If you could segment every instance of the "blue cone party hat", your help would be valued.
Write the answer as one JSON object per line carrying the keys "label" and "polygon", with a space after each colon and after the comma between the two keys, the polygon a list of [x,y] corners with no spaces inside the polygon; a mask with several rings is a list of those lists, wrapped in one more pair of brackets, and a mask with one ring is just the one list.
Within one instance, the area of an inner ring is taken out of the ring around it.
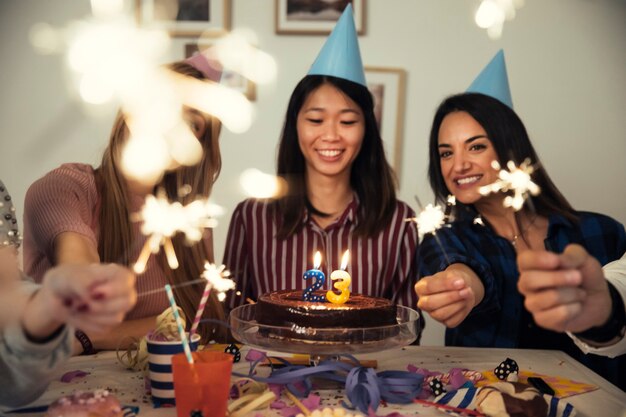
{"label": "blue cone party hat", "polygon": [[366,86],[366,82],[359,47],[357,33],[354,22],[352,9],[352,5],[348,4],[338,21],[335,27],[324,45],[310,69],[307,75],[327,75],[345,79]]}
{"label": "blue cone party hat", "polygon": [[510,91],[503,50],[501,48],[497,53],[471,84],[466,92],[472,92],[485,94],[497,99],[511,108],[513,108],[513,105]]}

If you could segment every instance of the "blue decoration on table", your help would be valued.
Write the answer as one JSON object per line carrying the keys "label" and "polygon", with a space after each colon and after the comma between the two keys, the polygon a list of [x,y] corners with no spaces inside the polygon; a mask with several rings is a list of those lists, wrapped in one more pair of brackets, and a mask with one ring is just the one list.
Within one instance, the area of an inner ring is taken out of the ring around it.
{"label": "blue decoration on table", "polygon": [[[368,416],[370,410],[376,410],[381,400],[391,403],[405,404],[409,403],[418,396],[421,391],[424,379],[422,375],[406,371],[385,371],[377,372],[373,369],[361,366],[359,361],[353,355],[340,355],[336,358],[322,361],[316,366],[292,365],[286,360],[277,357],[282,364],[280,368],[273,368],[269,377],[258,377],[254,368],[266,358],[261,355],[251,362],[248,375],[232,372],[236,376],[250,378],[260,382],[283,385],[292,393],[299,397],[307,397],[312,389],[312,377],[338,382],[344,385],[346,390],[346,395],[351,404],[345,404],[346,408],[357,409]],[[349,363],[338,360],[342,358],[348,359]]]}

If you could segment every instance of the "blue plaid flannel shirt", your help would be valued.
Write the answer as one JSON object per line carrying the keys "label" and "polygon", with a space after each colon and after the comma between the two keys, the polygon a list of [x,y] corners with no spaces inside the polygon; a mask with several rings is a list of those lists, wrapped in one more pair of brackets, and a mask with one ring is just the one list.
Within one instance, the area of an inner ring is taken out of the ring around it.
{"label": "blue plaid flannel shirt", "polygon": [[[540,346],[541,348],[563,350],[615,383],[626,389],[626,376],[621,376],[622,382],[618,383],[610,374],[615,373],[615,364],[605,363],[611,359],[590,355],[584,355],[566,335],[541,329],[533,331],[528,329],[533,327],[532,318],[523,305],[523,298],[517,289],[518,273],[515,249],[508,240],[497,235],[489,225],[473,224],[474,215],[470,213],[452,224],[437,231],[438,242],[432,235],[427,235],[419,247],[417,254],[419,278],[432,275],[446,268],[449,263],[462,263],[473,269],[481,279],[485,289],[484,298],[458,327],[446,329],[445,343],[449,346],[516,348],[531,347],[524,339],[525,335],[537,338],[537,331],[551,336],[547,340],[555,345]],[[626,251],[626,233],[623,225],[608,216],[586,212],[578,212],[580,223],[574,224],[560,215],[550,215],[545,246],[547,250],[559,253],[570,243],[579,243],[603,265],[621,257]],[[626,371],[626,355],[622,355],[620,368]]]}

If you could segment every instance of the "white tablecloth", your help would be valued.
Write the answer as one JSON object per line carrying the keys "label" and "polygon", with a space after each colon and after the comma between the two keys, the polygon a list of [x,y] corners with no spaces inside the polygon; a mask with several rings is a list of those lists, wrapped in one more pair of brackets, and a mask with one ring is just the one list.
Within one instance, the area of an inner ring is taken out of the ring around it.
{"label": "white tablecloth", "polygon": [[[408,364],[434,371],[446,372],[455,366],[480,371],[492,369],[507,357],[515,359],[521,369],[548,375],[556,375],[582,382],[598,385],[599,389],[591,392],[566,398],[576,409],[579,416],[594,417],[626,417],[626,393],[561,352],[557,351],[442,347],[409,346],[404,348],[357,356],[361,359],[375,359],[379,362],[377,370],[406,370]],[[121,404],[139,406],[140,410],[138,417],[171,417],[177,415],[174,408],[153,409],[149,396],[144,393],[143,374],[126,370],[118,363],[114,352],[104,352],[93,356],[84,356],[72,358],[42,397],[30,406],[48,404],[60,396],[70,393],[75,389],[89,390],[100,388],[107,388],[120,398]],[[380,407],[377,413],[382,416],[394,411],[413,415],[418,411],[420,416],[450,416],[432,407],[426,408],[418,404],[402,405],[390,405],[386,407]],[[343,398],[343,391],[334,390],[316,390],[322,397],[322,404],[333,407],[339,406]],[[63,384],[59,379],[62,374],[72,370],[82,370],[90,373],[87,377]],[[242,351],[242,362],[235,364],[234,369],[243,373],[247,373],[248,365],[243,359],[248,348],[244,347]],[[260,414],[268,416],[280,416],[276,411],[268,410]],[[21,416],[42,416],[40,413],[21,414]],[[284,400],[290,405],[289,400]]]}

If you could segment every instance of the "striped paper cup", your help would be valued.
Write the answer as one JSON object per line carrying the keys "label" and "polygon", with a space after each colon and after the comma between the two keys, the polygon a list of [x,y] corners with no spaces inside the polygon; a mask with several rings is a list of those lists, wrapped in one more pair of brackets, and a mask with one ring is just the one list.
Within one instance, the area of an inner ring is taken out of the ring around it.
{"label": "striped paper cup", "polygon": [[[159,406],[167,404],[171,405],[175,405],[175,398],[172,369],[172,357],[176,354],[184,352],[183,346],[181,340],[169,341],[150,340],[150,334],[146,338],[147,342],[149,373],[149,379],[152,399],[154,406]],[[199,334],[195,334],[189,344],[192,352],[197,349],[200,338]]]}

